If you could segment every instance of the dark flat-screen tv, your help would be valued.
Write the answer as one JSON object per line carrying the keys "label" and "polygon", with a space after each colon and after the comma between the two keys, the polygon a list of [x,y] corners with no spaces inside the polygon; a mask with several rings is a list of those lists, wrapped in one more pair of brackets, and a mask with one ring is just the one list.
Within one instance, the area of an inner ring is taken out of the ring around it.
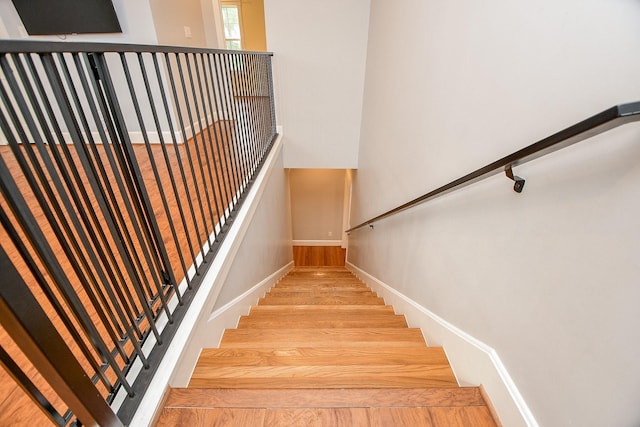
{"label": "dark flat-screen tv", "polygon": [[122,32],[116,13],[111,0],[12,0],[28,34],[33,35],[47,35],[95,33],[115,33]]}

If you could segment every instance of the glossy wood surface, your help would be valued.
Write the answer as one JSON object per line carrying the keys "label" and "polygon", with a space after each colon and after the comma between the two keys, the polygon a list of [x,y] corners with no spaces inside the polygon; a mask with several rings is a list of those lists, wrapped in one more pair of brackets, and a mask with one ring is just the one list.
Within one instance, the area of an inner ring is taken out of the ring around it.
{"label": "glossy wood surface", "polygon": [[192,423],[197,426],[214,425],[238,425],[235,419],[261,426],[496,426],[478,387],[459,388],[442,347],[426,347],[421,330],[408,328],[404,316],[398,315],[344,268],[327,267],[321,268],[296,267],[259,301],[246,316],[242,316],[237,328],[225,330],[219,349],[203,349],[188,388],[171,390],[157,425],[162,427]]}
{"label": "glossy wood surface", "polygon": [[299,267],[310,266],[345,266],[346,249],[339,246],[293,246],[294,264]]}

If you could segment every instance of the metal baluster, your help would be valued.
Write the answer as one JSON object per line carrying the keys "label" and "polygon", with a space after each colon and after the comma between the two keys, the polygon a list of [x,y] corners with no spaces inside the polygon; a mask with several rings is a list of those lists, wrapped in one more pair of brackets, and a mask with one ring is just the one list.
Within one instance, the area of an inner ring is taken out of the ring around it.
{"label": "metal baluster", "polygon": [[[120,54],[121,60],[127,83],[129,87],[129,93],[133,102],[134,107],[149,159],[153,174],[157,184],[163,206],[173,235],[176,240],[176,245],[179,252],[180,250],[171,216],[162,187],[161,181],[150,145],[147,132],[140,108],[134,85],[130,73],[127,61],[124,54]],[[157,290],[161,304],[170,323],[174,322],[173,321],[164,292],[160,283],[156,282]],[[175,278],[171,278],[168,284],[176,289],[177,286]],[[167,258],[166,263],[163,262],[167,271],[173,271]],[[149,85],[143,70],[143,79],[146,87]],[[149,221],[155,223],[155,217],[150,215]],[[163,237],[159,235],[154,237],[161,242]],[[154,118],[157,118],[153,105],[151,105],[153,110]],[[140,62],[142,61],[140,52],[137,55]],[[162,139],[161,132],[159,129],[159,135]],[[180,258],[183,261],[182,255]]]}
{"label": "metal baluster", "polygon": [[[205,200],[209,209],[209,213],[211,218],[211,231],[207,231],[206,220],[205,223],[205,232],[208,236],[213,233],[214,235],[214,240],[217,240],[216,224],[219,220],[219,214],[217,220],[215,217],[211,205],[210,197],[203,165],[202,157],[200,155],[200,150],[197,137],[195,124],[189,100],[189,96],[186,87],[184,75],[181,62],[178,54],[178,69],[182,88],[182,92],[187,108],[187,113],[193,136],[192,139],[196,155],[204,189]],[[195,91],[192,80],[190,77],[190,82],[192,90],[194,107],[196,108],[196,113],[199,120],[199,111],[197,107],[197,100],[195,96]],[[189,62],[187,53],[185,56],[185,61],[189,76],[191,77],[190,62]],[[209,250],[213,246],[209,240]],[[194,181],[194,185],[197,185],[197,181]],[[199,135],[203,135],[201,131]]]}
{"label": "metal baluster", "polygon": [[[216,119],[217,113],[214,109],[211,98],[209,80],[207,71],[203,55],[199,55],[202,74],[204,78],[204,91],[206,92],[209,111],[212,118],[212,125],[208,128],[212,128],[213,138],[210,132],[209,138],[211,146],[212,156],[212,160],[220,193],[222,196],[222,191],[220,181],[222,181],[225,192],[226,205],[221,206],[224,209],[229,209],[233,202],[232,194],[229,188],[231,184],[229,181],[233,171],[228,168],[225,169],[224,159],[225,153],[222,147],[224,142],[218,129],[219,124],[216,124]],[[207,104],[204,104],[205,116],[206,114]],[[198,79],[200,82],[200,77],[198,74]],[[202,85],[200,88],[202,93]]]}
{"label": "metal baluster", "polygon": [[227,100],[228,108],[233,118],[233,130],[235,145],[244,147],[245,157],[245,169],[243,182],[248,183],[251,172],[252,152],[251,147],[240,116],[240,110],[237,108],[236,101],[233,94],[233,88],[235,81],[232,75],[233,73],[229,59],[232,54],[225,54],[220,57],[221,61],[220,68],[224,70],[225,82],[224,86],[225,92],[225,96]]}
{"label": "metal baluster", "polygon": [[[102,253],[107,252],[112,266],[105,262],[106,269],[111,278],[111,282],[102,281],[114,308],[122,321],[122,326],[126,331],[125,339],[131,337],[134,348],[139,356],[144,358],[142,350],[134,337],[132,326],[137,327],[133,314],[128,307],[126,297],[121,293],[122,288],[127,289],[126,282],[114,257],[109,243],[103,230],[103,225],[96,216],[94,211],[85,191],[80,191],[84,198],[87,210],[92,217],[95,224],[95,229],[101,238],[104,246],[108,250],[104,251],[96,241],[96,248]],[[77,154],[97,201],[100,206],[104,206],[104,192],[98,182],[94,165],[90,160],[87,144],[96,147],[85,114],[78,114],[83,126],[88,143],[75,144]],[[59,60],[71,97],[78,112],[82,112],[82,106],[66,62],[61,55]],[[71,154],[65,144],[60,144],[67,157],[67,162],[72,163]],[[83,188],[83,183],[74,167],[73,171],[78,188]],[[106,214],[103,219],[111,226],[112,218]],[[120,286],[113,275],[115,269],[120,280]],[[127,312],[126,316],[118,301],[120,301]],[[115,239],[116,247],[119,242]],[[110,282],[116,286],[109,286]],[[96,160],[100,162],[99,156]],[[55,146],[51,148],[56,150]]]}
{"label": "metal baluster", "polygon": [[[221,199],[219,204],[215,188],[217,183],[219,196],[222,199],[223,194],[220,188],[220,183],[215,181],[212,169],[212,161],[209,157],[206,138],[211,139],[208,122],[204,108],[204,99],[201,84],[196,55],[192,53],[193,59],[193,68],[189,59],[189,55],[186,55],[187,72],[191,87],[191,92],[199,125],[200,131],[198,137],[194,137],[194,141],[201,141],[201,145],[205,160],[206,168],[211,186],[211,193],[216,210],[218,220],[213,222],[212,227],[215,229],[217,223],[221,223],[221,217],[224,216],[224,209],[222,200]],[[204,118],[200,112],[200,108],[198,98],[196,91],[196,82],[193,75],[193,70],[194,67],[197,80],[197,84],[200,90],[200,100],[204,114]]]}
{"label": "metal baluster", "polygon": [[[162,140],[161,147],[169,175],[180,217],[187,241],[188,246],[192,259],[192,263],[195,264],[195,252],[187,223],[185,214],[176,182],[168,152],[166,148],[166,144]],[[172,141],[175,145],[177,142],[173,126],[173,122],[168,105],[164,87],[162,82],[163,78],[160,73],[159,65],[156,53],[152,53],[152,57],[158,85],[170,132]],[[186,185],[186,183],[180,157],[178,154],[177,159],[178,168],[180,168],[183,181]],[[188,287],[191,287],[188,271],[183,264],[185,277]],[[195,225],[195,216],[190,202],[192,218]],[[175,292],[181,304],[182,302],[180,292]],[[161,129],[159,127],[158,120],[156,117],[156,124],[158,128],[158,132],[161,133]],[[151,104],[155,104],[150,93],[149,98]]]}
{"label": "metal baluster", "polygon": [[[168,278],[164,278],[175,282],[164,244],[156,222],[152,215],[153,211],[149,199],[135,155],[132,148],[130,139],[126,128],[125,121],[119,106],[110,73],[103,54],[96,55],[96,63],[106,98],[114,116],[116,127],[122,140],[121,149],[127,164],[131,169],[133,180],[129,184],[136,188],[129,188],[133,195],[138,194],[140,203],[134,205],[141,219],[148,221],[148,227],[143,227],[144,233],[149,241],[159,253],[157,254],[166,270],[159,272],[168,274]],[[155,317],[148,301],[144,301],[143,308],[147,317],[147,321],[158,343],[162,345],[162,340],[155,324]]]}
{"label": "metal baluster", "polygon": [[[229,117],[225,117],[225,119],[219,121],[221,128],[224,129],[224,139],[230,151],[234,148],[236,160],[237,177],[236,182],[237,189],[234,194],[238,195],[242,193],[245,183],[244,177],[245,175],[245,162],[240,158],[244,155],[242,144],[238,144],[234,143],[235,137],[231,129],[231,121]],[[216,98],[216,108],[230,116],[231,114],[227,100],[226,92],[221,82],[224,77],[222,70],[218,66],[217,58],[221,55],[215,54],[213,57],[213,65],[209,54],[208,62],[211,75],[216,77],[215,80],[216,85],[214,89],[214,98]],[[216,97],[216,89],[219,96]]]}
{"label": "metal baluster", "polygon": [[[73,354],[29,290],[2,247],[0,247],[0,269],[3,273],[3,283],[0,287],[0,321],[7,332],[39,371],[48,383],[54,385],[57,393],[69,406],[80,420],[87,425],[99,425],[105,427],[123,427],[122,423],[107,404],[75,358]],[[0,163],[4,167],[4,162],[0,159]]]}
{"label": "metal baluster", "polygon": [[[188,146],[188,141],[185,129],[186,128],[183,117],[173,74],[169,54],[165,53],[165,61],[167,65],[167,70],[173,97],[176,107],[176,112],[178,116],[178,122],[182,136],[192,181],[195,188],[196,197],[196,201],[200,211],[204,228],[204,236],[200,234],[199,228],[192,209],[192,215],[194,215],[194,224],[201,248],[201,252],[203,263],[205,262],[204,241],[199,239],[205,239],[211,248],[212,243],[206,228],[206,218],[203,203],[203,198],[200,194],[200,190],[197,185],[196,172],[194,166],[194,162]],[[186,193],[191,207],[193,206],[193,200],[190,194],[189,188],[181,161],[180,149],[176,141],[174,143],[174,149],[179,162]],[[177,67],[180,68],[179,54],[175,54]],[[196,271],[198,271],[198,267],[196,264]],[[188,102],[185,98],[185,104]]]}

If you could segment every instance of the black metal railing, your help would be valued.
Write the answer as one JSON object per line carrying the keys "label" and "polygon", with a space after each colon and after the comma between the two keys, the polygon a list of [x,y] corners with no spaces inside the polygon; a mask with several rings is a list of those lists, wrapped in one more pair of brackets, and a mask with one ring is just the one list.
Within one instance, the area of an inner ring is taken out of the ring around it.
{"label": "black metal railing", "polygon": [[631,122],[640,121],[640,102],[633,102],[612,107],[565,129],[461,177],[451,182],[410,201],[350,228],[345,232],[349,233],[366,226],[372,226],[376,222],[431,200],[462,188],[502,172],[509,178],[514,181],[514,190],[519,193],[523,190],[525,182],[524,178],[513,175],[513,167],[523,164],[619,126]]}
{"label": "black metal railing", "polygon": [[79,420],[85,425],[122,425],[130,420],[224,236],[276,137],[270,54],[174,47],[102,44],[0,41],[0,160],[0,322],[0,363],[54,424],[65,425]]}

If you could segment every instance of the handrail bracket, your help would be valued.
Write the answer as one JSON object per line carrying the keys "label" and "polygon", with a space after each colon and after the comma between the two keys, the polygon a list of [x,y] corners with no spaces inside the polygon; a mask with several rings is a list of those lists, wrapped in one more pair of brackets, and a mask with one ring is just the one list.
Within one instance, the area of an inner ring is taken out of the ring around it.
{"label": "handrail bracket", "polygon": [[514,181],[514,186],[513,188],[515,192],[520,193],[522,192],[526,181],[522,178],[518,176],[514,175],[511,164],[510,164],[506,166],[505,167],[505,175],[510,179]]}

